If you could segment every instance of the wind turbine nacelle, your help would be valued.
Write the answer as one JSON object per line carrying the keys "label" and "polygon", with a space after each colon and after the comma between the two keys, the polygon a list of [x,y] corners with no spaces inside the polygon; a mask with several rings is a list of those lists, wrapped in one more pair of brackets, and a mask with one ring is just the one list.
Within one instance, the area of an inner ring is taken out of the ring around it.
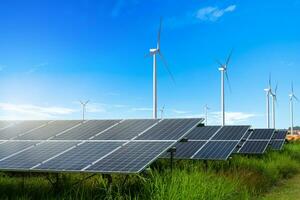
{"label": "wind turbine nacelle", "polygon": [[157,49],[150,49],[150,51],[149,49],[150,53],[154,54],[155,53],[159,50]]}

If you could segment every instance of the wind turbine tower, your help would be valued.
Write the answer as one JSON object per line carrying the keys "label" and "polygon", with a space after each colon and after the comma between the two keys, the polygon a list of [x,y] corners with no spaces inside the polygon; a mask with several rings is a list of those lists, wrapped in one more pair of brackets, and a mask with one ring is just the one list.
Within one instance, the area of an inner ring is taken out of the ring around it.
{"label": "wind turbine tower", "polygon": [[297,99],[295,100],[299,101],[297,97],[295,96],[293,88],[293,82],[291,85],[291,93],[289,95],[290,113],[290,121],[291,135],[293,135],[293,129],[294,125],[293,120],[294,120],[293,109],[293,99]]}
{"label": "wind turbine tower", "polygon": [[275,89],[274,93],[272,92],[271,91],[272,103],[272,115],[273,127],[275,130],[276,126],[276,114],[275,112],[277,100],[277,91],[278,85],[277,83]]}
{"label": "wind turbine tower", "polygon": [[269,77],[269,83],[268,88],[264,89],[264,90],[266,93],[266,116],[267,124],[267,128],[270,128],[270,95],[272,94],[271,87],[271,74]]}
{"label": "wind turbine tower", "polygon": [[149,56],[149,55],[153,57],[153,118],[156,119],[157,119],[157,58],[156,60],[158,54],[159,56],[163,62],[164,65],[170,76],[174,83],[175,81],[175,80],[171,72],[168,67],[167,63],[161,51],[160,46],[160,40],[162,24],[162,19],[161,17],[159,29],[158,31],[157,44],[156,48],[152,48],[150,49],[150,53],[145,56]]}
{"label": "wind turbine tower", "polygon": [[219,65],[219,68],[218,68],[221,73],[221,122],[222,126],[225,126],[225,82],[225,76],[230,90],[231,90],[229,79],[227,71],[229,62],[231,58],[233,50],[232,52],[232,49],[225,63],[221,63],[220,61],[217,61]]}
{"label": "wind turbine tower", "polygon": [[89,102],[89,100],[85,101],[87,102],[80,101],[80,103],[82,106],[82,119],[84,122],[85,118],[86,107]]}
{"label": "wind turbine tower", "polygon": [[207,105],[207,103],[204,107],[205,119],[205,124],[207,127],[208,122],[207,124],[208,120],[208,110],[210,109]]}

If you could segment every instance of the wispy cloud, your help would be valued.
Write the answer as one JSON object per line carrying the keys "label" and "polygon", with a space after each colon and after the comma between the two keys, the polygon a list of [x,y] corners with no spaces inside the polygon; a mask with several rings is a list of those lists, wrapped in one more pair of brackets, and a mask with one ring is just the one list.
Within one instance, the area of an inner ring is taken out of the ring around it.
{"label": "wispy cloud", "polygon": [[[256,114],[251,113],[237,112],[226,112],[225,115],[226,115],[225,120],[226,118],[226,124],[230,124],[232,125],[244,123],[249,123],[249,119],[250,120],[253,118],[259,116]],[[213,113],[209,113],[210,119],[210,121],[214,122],[218,124],[221,122],[221,113],[219,112],[211,112]]]}
{"label": "wispy cloud", "polygon": [[[246,124],[250,124],[250,120],[251,120],[256,117],[258,117],[261,115],[257,114],[241,112],[227,112],[225,113],[226,117],[226,124],[231,125]],[[211,125],[216,125],[221,124],[221,113],[219,112],[212,112],[208,113],[208,124]],[[183,115],[179,117],[188,118],[204,118],[204,115],[202,114],[192,114],[188,115]]]}
{"label": "wispy cloud", "polygon": [[188,111],[183,110],[171,109],[170,111],[174,113],[175,114],[180,114],[178,115],[187,114],[190,112]]}
{"label": "wispy cloud", "polygon": [[210,6],[197,9],[199,10],[189,11],[184,14],[180,16],[176,16],[172,17],[166,19],[166,25],[171,28],[175,28],[180,27],[191,24],[196,24],[202,22],[215,22],[227,13],[228,13],[232,12],[236,10],[237,6],[233,4],[223,8],[220,8],[216,6]]}
{"label": "wispy cloud", "polygon": [[42,68],[48,65],[48,63],[46,62],[42,63],[40,63],[36,65],[35,65],[26,72],[29,74],[33,73]]}
{"label": "wispy cloud", "polygon": [[71,114],[77,111],[77,110],[69,108],[64,107],[52,106],[40,106],[29,104],[20,104],[4,103],[0,103],[0,110],[6,115],[8,119],[47,119],[56,118],[60,116],[63,116]]}
{"label": "wispy cloud", "polygon": [[0,63],[0,71],[2,71],[8,66],[4,65],[1,65]]}
{"label": "wispy cloud", "polygon": [[133,108],[130,110],[135,111],[152,111],[152,108],[145,107],[141,107],[139,108]]}
{"label": "wispy cloud", "polygon": [[[139,0],[115,0],[114,3],[111,13],[111,15],[113,18],[117,17],[123,12],[124,12],[125,7],[129,5],[132,6],[134,6],[138,4],[139,2]],[[128,11],[128,8],[127,9]]]}
{"label": "wispy cloud", "polygon": [[211,7],[211,6],[199,9],[197,12],[197,16],[196,14],[197,19],[204,21],[215,21],[219,19],[221,17],[226,13],[235,11],[236,7],[236,5],[231,5],[225,8]]}

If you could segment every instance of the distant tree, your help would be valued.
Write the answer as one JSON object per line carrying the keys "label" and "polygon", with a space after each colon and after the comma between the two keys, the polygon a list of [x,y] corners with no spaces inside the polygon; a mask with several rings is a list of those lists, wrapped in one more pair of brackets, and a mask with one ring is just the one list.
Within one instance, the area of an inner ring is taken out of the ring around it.
{"label": "distant tree", "polygon": [[[300,130],[300,126],[296,126],[295,125],[294,130]],[[290,128],[290,126],[288,130],[292,129]]]}

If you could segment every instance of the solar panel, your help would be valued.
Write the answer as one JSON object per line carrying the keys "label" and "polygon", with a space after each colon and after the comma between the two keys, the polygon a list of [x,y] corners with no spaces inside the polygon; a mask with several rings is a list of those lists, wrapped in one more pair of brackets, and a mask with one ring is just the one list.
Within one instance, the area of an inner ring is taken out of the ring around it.
{"label": "solar panel", "polygon": [[54,137],[53,140],[87,140],[96,135],[114,126],[122,120],[88,120],[90,121],[85,121],[85,123],[81,123],[81,125]]}
{"label": "solar panel", "polygon": [[[199,124],[204,119],[165,119],[159,121],[150,119],[148,120],[113,120],[81,121],[77,120],[45,121],[31,121],[21,122],[10,127],[0,131],[0,135],[12,140],[2,140],[0,144],[0,169],[14,171],[71,171],[113,173],[136,173],[142,171],[147,166],[164,153],[180,139]],[[133,140],[138,136],[140,140]],[[150,140],[145,139],[150,137]],[[7,133],[2,135],[1,133]]]}
{"label": "solar panel", "polygon": [[202,119],[164,119],[161,121],[156,125],[152,128],[135,139],[137,140],[178,140],[194,128],[201,122],[204,120]]}
{"label": "solar panel", "polygon": [[133,138],[158,122],[158,120],[152,119],[134,119],[130,120],[126,120],[120,123],[116,126],[108,130],[93,138],[95,140],[129,140]]}
{"label": "solar panel", "polygon": [[204,126],[202,127],[197,127],[192,130],[186,137],[190,140],[206,140],[210,139],[213,135],[214,134],[222,127],[220,126]]}
{"label": "solar panel", "polygon": [[0,121],[0,129],[3,129],[13,124],[15,122],[11,121]]}
{"label": "solar panel", "polygon": [[287,134],[287,130],[279,130],[275,131],[273,136],[272,139],[278,139],[285,140]]}
{"label": "solar panel", "polygon": [[0,169],[4,169],[9,170],[9,169],[14,170],[20,169],[24,170],[28,170],[33,167],[60,153],[77,144],[76,142],[52,142],[48,141],[50,142],[45,142],[41,144],[34,146],[33,147],[0,161]]}
{"label": "solar panel", "polygon": [[250,137],[248,138],[251,140],[258,140],[263,139],[270,140],[272,137],[275,130],[276,129],[254,129]]}
{"label": "solar panel", "polygon": [[269,141],[263,141],[256,140],[252,141],[246,141],[245,143],[238,152],[244,154],[260,154],[264,153],[269,143]]}
{"label": "solar panel", "polygon": [[21,122],[7,128],[0,130],[0,140],[7,140],[16,137],[21,134],[25,134],[25,133],[35,129],[41,126],[45,125],[50,121],[23,121],[25,122]]}
{"label": "solar panel", "polygon": [[274,140],[270,142],[271,148],[275,150],[281,150],[282,149],[285,142],[285,140]]}
{"label": "solar panel", "polygon": [[58,156],[51,160],[40,165],[33,169],[47,170],[48,171],[54,170],[69,171],[79,171],[112,151],[123,144],[122,142],[85,142],[78,146],[65,153]]}
{"label": "solar panel", "polygon": [[38,142],[28,141],[7,141],[1,144],[0,145],[0,160],[6,157],[18,152],[27,148],[37,143]]}
{"label": "solar panel", "polygon": [[240,140],[246,133],[250,127],[251,126],[223,126],[221,130],[217,132],[217,134],[211,139],[214,140]]}
{"label": "solar panel", "polygon": [[121,148],[95,163],[85,169],[85,171],[90,172],[116,173],[136,173],[140,172],[161,155],[165,151],[172,146],[173,142],[130,142]]}
{"label": "solar panel", "polygon": [[[179,142],[175,145],[176,149],[175,156],[173,156],[177,159],[189,159],[202,147],[203,147],[206,142],[204,141],[191,141],[187,142]],[[164,155],[164,157],[170,157],[170,153],[166,152]]]}
{"label": "solar panel", "polygon": [[234,150],[236,146],[237,146],[239,142],[237,141],[210,141],[200,149],[197,153],[192,156],[193,159],[214,160],[224,160],[228,159],[228,158]]}
{"label": "solar panel", "polygon": [[77,120],[67,120],[63,121],[53,121],[52,123],[48,123],[47,125],[32,131],[31,132],[18,137],[17,139],[22,140],[45,140],[55,136],[55,135],[67,130],[79,124],[80,124],[81,121]]}

